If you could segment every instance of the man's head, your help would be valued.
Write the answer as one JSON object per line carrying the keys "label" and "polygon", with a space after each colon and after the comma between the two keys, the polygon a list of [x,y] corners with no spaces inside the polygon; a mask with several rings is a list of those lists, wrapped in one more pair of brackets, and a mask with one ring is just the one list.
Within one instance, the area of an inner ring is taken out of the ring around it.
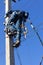
{"label": "man's head", "polygon": [[26,20],[28,18],[29,14],[28,12],[24,12],[23,16]]}
{"label": "man's head", "polygon": [[24,11],[21,11],[20,15],[23,20],[26,21],[29,15],[29,13]]}

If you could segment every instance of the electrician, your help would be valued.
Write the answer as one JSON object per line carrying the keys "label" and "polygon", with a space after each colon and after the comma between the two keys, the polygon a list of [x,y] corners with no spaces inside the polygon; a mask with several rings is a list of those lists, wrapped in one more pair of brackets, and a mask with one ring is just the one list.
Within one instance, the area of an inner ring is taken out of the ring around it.
{"label": "electrician", "polygon": [[[18,25],[18,29],[19,33],[16,38],[18,38],[18,43],[17,43],[12,46],[18,47],[20,45],[21,39],[21,34],[24,33],[24,35],[26,35],[27,29],[26,31],[25,25],[26,19],[27,19],[29,14],[26,12],[22,11],[18,14],[19,16],[18,24],[16,25]],[[25,37],[26,37],[27,36],[25,36]]]}
{"label": "electrician", "polygon": [[10,11],[6,14],[5,18],[6,17],[10,16],[8,15],[11,14],[11,16],[8,22],[10,25],[12,22],[13,26],[13,29],[11,25],[9,26],[10,30],[11,31],[16,30],[17,31],[16,40],[15,44],[12,46],[18,47],[20,45],[21,37],[21,33],[25,30],[25,26],[24,22],[25,24],[27,17],[28,19],[28,13],[23,11],[17,10],[13,11]]}

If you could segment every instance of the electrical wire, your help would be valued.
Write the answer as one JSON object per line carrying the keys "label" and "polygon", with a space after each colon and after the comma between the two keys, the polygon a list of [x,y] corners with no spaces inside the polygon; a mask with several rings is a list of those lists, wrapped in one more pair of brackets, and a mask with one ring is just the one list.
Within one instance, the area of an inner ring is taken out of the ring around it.
{"label": "electrical wire", "polygon": [[[42,27],[41,27],[43,25],[43,23],[38,24],[37,27],[35,27],[35,30],[37,30],[37,32],[40,32],[40,30],[42,30]],[[32,30],[29,31],[27,34],[27,36],[29,39],[34,37],[34,34],[32,33]],[[37,33],[38,36],[39,38],[39,34]],[[30,36],[29,34],[31,34]],[[23,40],[23,41],[25,41]],[[41,28],[40,28],[41,27]]]}
{"label": "electrical wire", "polygon": [[43,60],[43,56],[40,62],[40,65],[42,65]]}
{"label": "electrical wire", "polygon": [[[34,34],[36,33],[31,33],[34,31],[30,30],[29,31],[27,34],[27,38],[29,38],[29,39],[34,37]],[[42,27],[43,23],[41,23],[37,25],[38,26],[34,28],[39,32],[41,31],[39,30],[43,30],[42,28],[43,28],[43,27]],[[23,43],[25,40],[26,39],[22,39]],[[39,38],[40,38],[39,35],[37,34]],[[40,27],[41,27],[41,28],[40,29]],[[31,34],[31,35],[30,36],[30,34]],[[40,39],[40,40],[41,40],[42,39]],[[43,45],[43,44],[42,43],[42,45]]]}
{"label": "electrical wire", "polygon": [[30,20],[29,18],[29,22],[31,27],[34,31],[38,37],[40,41],[42,46],[43,46],[43,42],[39,35],[39,34],[35,27]]}
{"label": "electrical wire", "polygon": [[16,47],[16,51],[17,55],[20,65],[22,65],[21,59],[18,51]]}
{"label": "electrical wire", "polygon": [[[16,48],[16,52],[20,63],[20,65],[22,65],[21,59],[19,53],[17,49]],[[37,29],[33,29],[36,33],[38,37],[39,38],[42,45],[43,45],[42,41],[37,31],[35,30]],[[40,63],[40,65],[42,65],[43,60],[43,56]],[[40,26],[40,24],[43,25],[41,23],[37,26]],[[24,40],[23,39],[23,41],[24,41]]]}

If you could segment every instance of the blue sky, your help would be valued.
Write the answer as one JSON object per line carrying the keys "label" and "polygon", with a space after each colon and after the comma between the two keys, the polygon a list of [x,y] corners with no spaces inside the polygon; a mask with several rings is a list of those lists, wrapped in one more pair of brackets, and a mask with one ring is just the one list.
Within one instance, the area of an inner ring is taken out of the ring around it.
{"label": "blue sky", "polygon": [[[31,28],[29,22],[26,23],[26,24],[28,28],[29,31],[28,32],[26,40],[22,39],[21,45],[18,49],[19,53],[22,63],[22,65],[39,65],[41,58],[43,55],[43,47],[41,45],[39,40],[37,36]],[[17,0],[17,3],[13,3],[12,1],[12,9],[15,10],[19,9],[20,10],[28,11],[30,15],[30,18],[33,23],[38,29],[39,34],[42,40],[43,40],[43,0],[21,0],[19,3]],[[0,0],[0,65],[5,65],[5,38],[4,27],[3,23],[4,21],[5,9],[4,0]],[[16,51],[16,49],[14,50],[15,60],[15,65],[20,65],[19,62]]]}

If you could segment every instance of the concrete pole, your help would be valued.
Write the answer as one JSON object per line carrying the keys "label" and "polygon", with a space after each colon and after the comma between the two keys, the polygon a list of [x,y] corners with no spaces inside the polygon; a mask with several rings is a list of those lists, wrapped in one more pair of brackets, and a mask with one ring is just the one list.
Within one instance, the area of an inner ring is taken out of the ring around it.
{"label": "concrete pole", "polygon": [[[7,34],[5,34],[6,38],[6,65],[14,65],[14,50],[12,44],[13,46],[13,41],[11,36],[10,38]],[[11,0],[5,0],[5,15],[11,8]],[[9,18],[8,17],[4,20],[6,21],[6,25],[7,25]]]}

